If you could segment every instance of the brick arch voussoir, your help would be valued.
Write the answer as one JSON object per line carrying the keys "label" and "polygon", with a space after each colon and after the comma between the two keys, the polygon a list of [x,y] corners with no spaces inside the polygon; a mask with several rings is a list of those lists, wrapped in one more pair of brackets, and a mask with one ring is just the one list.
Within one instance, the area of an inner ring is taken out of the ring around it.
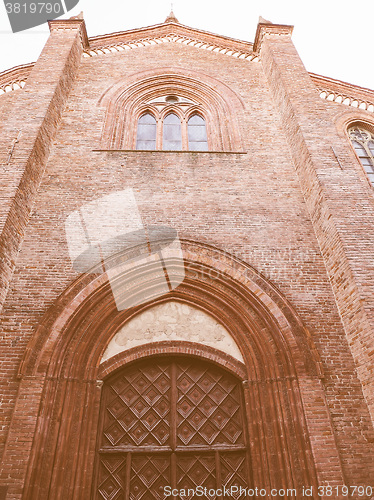
{"label": "brick arch voussoir", "polygon": [[[320,360],[307,330],[290,304],[273,285],[262,277],[256,270],[225,253],[211,247],[190,242],[184,242],[184,253],[185,279],[178,288],[156,299],[124,311],[118,311],[106,275],[84,275],[67,289],[45,315],[27,349],[18,376],[44,374],[50,377],[72,377],[87,380],[96,378],[102,356],[110,340],[125,323],[148,308],[165,301],[178,300],[199,308],[212,316],[228,330],[238,345],[246,362],[249,379],[254,380],[269,378],[298,377],[322,374]],[[135,294],[140,291],[134,286],[125,290],[127,294]],[[148,284],[151,294],[158,284],[157,280]],[[132,282],[135,276],[131,272],[123,278]]]}
{"label": "brick arch voussoir", "polygon": [[243,100],[230,88],[216,79],[202,73],[191,70],[182,70],[174,68],[163,68],[136,74],[118,82],[106,91],[101,97],[98,104],[106,108],[106,116],[102,136],[102,149],[132,149],[136,130],[136,120],[137,110],[145,100],[155,98],[166,93],[177,94],[201,103],[205,115],[209,120],[211,131],[211,142],[216,150],[241,150],[242,144],[237,118],[244,108]]}
{"label": "brick arch voussoir", "polygon": [[209,361],[224,368],[224,369],[237,377],[242,381],[246,381],[246,372],[245,365],[238,360],[227,354],[210,347],[200,344],[184,341],[178,341],[171,343],[167,341],[151,343],[131,348],[112,357],[105,361],[101,366],[98,374],[100,379],[104,379],[111,376],[123,367],[142,359],[173,356],[187,356]]}
{"label": "brick arch voussoir", "polygon": [[351,127],[356,125],[365,128],[374,133],[374,117],[369,114],[365,111],[356,108],[350,109],[345,109],[335,116],[334,121],[335,125],[340,136],[350,142],[347,131]]}
{"label": "brick arch voussoir", "polygon": [[[174,290],[163,296],[124,311],[118,311],[105,275],[85,275],[77,279],[61,296],[45,316],[34,339],[40,337],[39,343],[30,344],[19,375],[27,385],[29,378],[41,378],[44,387],[25,487],[25,498],[51,498],[59,500],[65,497],[81,499],[77,484],[87,495],[92,483],[93,465],[102,379],[124,364],[142,355],[182,354],[201,357],[223,365],[234,373],[245,383],[246,405],[251,416],[248,424],[251,435],[256,436],[252,444],[253,463],[258,484],[275,484],[280,473],[292,484],[294,474],[300,476],[297,482],[301,484],[315,484],[315,473],[299,384],[303,380],[316,386],[320,374],[319,361],[306,330],[293,308],[276,288],[254,269],[231,255],[205,244],[182,240],[186,280]],[[132,318],[156,304],[170,300],[177,300],[198,307],[214,317],[229,331],[241,350],[244,360],[244,364],[214,349],[193,343],[159,343],[129,350],[100,364],[104,350],[117,331]],[[77,482],[74,470],[87,470],[84,478]],[[128,279],[132,282],[142,270],[137,268]],[[275,463],[264,464],[263,455]],[[136,289],[129,288],[126,293],[137,293]],[[157,287],[157,277],[149,286]],[[64,483],[64,492],[59,488]]]}
{"label": "brick arch voussoir", "polygon": [[355,120],[353,117],[347,122],[346,126],[346,130],[348,133],[348,130],[352,127],[356,126],[364,129],[368,131],[373,134],[374,134],[374,119],[370,120],[371,119],[366,119],[360,118],[359,120],[356,116]]}

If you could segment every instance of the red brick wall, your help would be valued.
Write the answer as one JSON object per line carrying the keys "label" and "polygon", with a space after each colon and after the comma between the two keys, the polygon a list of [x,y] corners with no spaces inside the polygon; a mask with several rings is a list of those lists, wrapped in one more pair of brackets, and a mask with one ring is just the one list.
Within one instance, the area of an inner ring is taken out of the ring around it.
{"label": "red brick wall", "polygon": [[[319,98],[314,86],[289,38],[283,36],[279,41],[270,36],[264,42],[262,51],[263,65],[276,102],[279,106],[280,115],[298,173],[302,190],[335,296],[338,308],[357,368],[367,402],[374,419],[374,380],[373,376],[374,342],[374,266],[372,255],[374,232],[373,191],[357,172],[355,156],[346,137],[340,138],[323,102]],[[334,150],[342,162],[340,166]]]}
{"label": "red brick wall", "polygon": [[[16,266],[3,308],[1,346],[2,367],[0,448],[7,460],[0,482],[11,486],[9,498],[20,498],[26,470],[23,447],[30,449],[33,435],[23,436],[21,424],[18,432],[8,434],[19,386],[17,372],[26,348],[39,322],[61,293],[78,277],[69,260],[64,230],[65,217],[84,203],[116,190],[133,187],[144,224],[163,224],[177,228],[180,237],[203,242],[233,254],[254,267],[275,285],[293,306],[309,331],[321,359],[325,376],[322,383],[346,484],[368,484],[374,475],[372,460],[373,429],[363,392],[371,405],[373,394],[369,381],[372,368],[373,288],[372,236],[373,228],[372,195],[357,173],[354,154],[331,122],[325,101],[320,100],[289,39],[283,37],[265,39],[261,52],[262,63],[251,62],[179,44],[169,43],[83,59],[76,75],[78,58],[81,48],[77,31],[53,33],[24,90],[12,96],[13,112],[8,111],[2,156],[22,124],[21,141],[16,147],[11,166],[2,172],[0,180],[5,187],[2,211],[4,260],[2,270],[3,298],[16,260]],[[97,104],[104,91],[120,81],[125,82],[138,73],[159,68],[182,70],[190,77],[203,80],[205,75],[230,88],[244,104],[237,118],[245,154],[220,153],[98,152],[106,109]],[[30,392],[16,406],[25,405],[25,419],[36,417],[38,393],[30,381]],[[318,412],[309,425],[318,441]],[[342,172],[331,150],[333,145],[346,168]]]}

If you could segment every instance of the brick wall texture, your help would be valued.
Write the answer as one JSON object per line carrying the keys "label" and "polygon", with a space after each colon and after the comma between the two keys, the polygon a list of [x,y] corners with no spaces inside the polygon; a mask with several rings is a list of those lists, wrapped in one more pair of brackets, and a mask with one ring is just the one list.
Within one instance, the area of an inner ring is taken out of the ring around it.
{"label": "brick wall texture", "polygon": [[[64,228],[66,217],[86,203],[117,190],[133,188],[144,225],[158,224],[175,228],[182,241],[201,243],[201,259],[205,258],[204,245],[251,267],[282,296],[303,325],[323,372],[315,381],[300,377],[297,382],[303,403],[298,406],[305,422],[318,484],[373,485],[374,399],[374,193],[348,140],[345,128],[353,121],[374,125],[374,114],[321,99],[292,42],[290,33],[276,25],[261,25],[256,59],[251,60],[172,41],[85,57],[84,21],[51,22],[51,35],[38,61],[32,68],[24,88],[0,96],[0,186],[0,302],[2,306],[0,345],[1,380],[0,391],[0,499],[94,498],[78,485],[83,473],[69,479],[70,493],[64,495],[64,467],[69,470],[67,453],[65,466],[56,451],[48,466],[52,477],[53,462],[61,465],[58,479],[50,479],[51,486],[36,494],[29,484],[41,449],[37,444],[46,401],[57,415],[52,401],[61,401],[61,387],[54,392],[48,369],[42,362],[31,371],[23,370],[31,345],[36,357],[50,344],[51,353],[60,345],[52,327],[64,307],[58,299],[82,276],[71,266]],[[134,82],[162,73],[183,75],[192,81],[208,82],[222,97],[230,111],[223,129],[230,133],[231,119],[239,131],[230,150],[204,152],[104,151],[102,134],[112,108],[111,95],[119,97]],[[159,37],[187,29],[172,21],[152,29]],[[231,43],[233,53],[241,43],[210,35],[209,41],[220,46]],[[93,460],[86,460],[87,474],[93,474]],[[204,33],[189,29],[189,35],[204,38]],[[95,390],[87,389],[86,398],[97,398]],[[220,266],[218,258],[210,264],[213,269]],[[72,319],[75,313],[73,300],[69,314]],[[142,38],[135,32],[122,36]],[[45,446],[52,447],[53,435]]]}

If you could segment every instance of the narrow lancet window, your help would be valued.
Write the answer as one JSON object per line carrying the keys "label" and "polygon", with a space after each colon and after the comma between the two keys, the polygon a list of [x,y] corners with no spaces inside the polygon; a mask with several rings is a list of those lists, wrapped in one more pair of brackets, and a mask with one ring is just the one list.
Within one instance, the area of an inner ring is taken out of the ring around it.
{"label": "narrow lancet window", "polygon": [[146,113],[141,116],[138,121],[137,133],[136,148],[138,150],[156,150],[156,133],[157,127],[156,120],[152,114]]}
{"label": "narrow lancet window", "polygon": [[194,151],[208,151],[208,146],[206,129],[205,120],[199,115],[193,115],[188,121],[188,149]]}
{"label": "narrow lancet window", "polygon": [[355,150],[368,177],[374,187],[374,134],[373,134],[366,130],[358,127],[352,127],[348,132]]}
{"label": "narrow lancet window", "polygon": [[163,150],[182,150],[182,143],[181,122],[179,117],[176,114],[172,113],[166,116],[163,123]]}

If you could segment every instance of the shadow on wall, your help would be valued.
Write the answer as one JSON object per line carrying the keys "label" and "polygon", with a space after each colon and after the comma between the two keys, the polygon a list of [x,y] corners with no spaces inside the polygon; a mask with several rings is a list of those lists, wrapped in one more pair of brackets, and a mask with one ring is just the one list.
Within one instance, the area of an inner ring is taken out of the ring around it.
{"label": "shadow on wall", "polygon": [[[175,263],[183,264],[183,254],[176,230],[165,226],[144,226],[138,209],[132,188],[114,192],[84,205],[69,215],[65,224],[66,234],[71,261],[74,269],[79,272],[106,273],[119,311],[136,306],[168,293],[178,286],[184,280],[184,266]],[[149,274],[147,281],[152,281],[155,274],[155,267],[164,278],[163,283],[158,282],[158,286],[154,288],[153,294],[149,295],[149,290],[140,290],[133,296],[129,296],[125,293],[120,275],[125,271],[134,270],[143,265],[144,272]],[[112,257],[129,251],[129,256],[118,265],[112,266]],[[173,258],[173,266],[167,263]]]}

